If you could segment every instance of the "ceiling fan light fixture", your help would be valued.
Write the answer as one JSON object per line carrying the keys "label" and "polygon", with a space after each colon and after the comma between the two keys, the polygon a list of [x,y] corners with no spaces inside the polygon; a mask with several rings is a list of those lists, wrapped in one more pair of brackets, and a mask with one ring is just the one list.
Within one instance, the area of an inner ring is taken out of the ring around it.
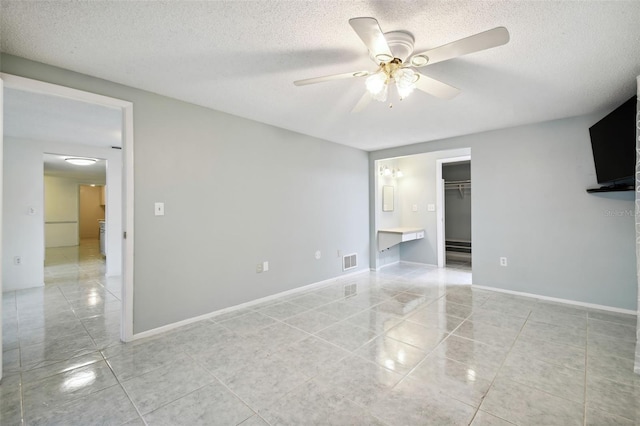
{"label": "ceiling fan light fixture", "polygon": [[381,54],[377,54],[375,57],[376,60],[381,63],[385,63],[390,61],[394,59],[393,56],[390,55],[386,53],[379,53]]}
{"label": "ceiling fan light fixture", "polygon": [[418,67],[426,65],[429,61],[429,60],[428,56],[424,55],[416,55],[411,58],[411,65]]}
{"label": "ceiling fan light fixture", "polygon": [[418,80],[419,76],[416,72],[409,68],[402,68],[395,71],[394,78],[396,83],[396,87],[399,95],[401,99],[408,97],[412,93],[415,88],[415,82]]}
{"label": "ceiling fan light fixture", "polygon": [[408,97],[413,91],[415,87],[414,85],[404,87],[399,85],[400,84],[396,84],[397,91],[400,98],[402,100]]}
{"label": "ceiling fan light fixture", "polygon": [[97,160],[92,158],[68,157],[70,158],[65,158],[65,161],[70,163],[71,164],[81,166],[86,166],[94,164],[98,161]]}
{"label": "ceiling fan light fixture", "polygon": [[380,71],[370,76],[366,80],[366,87],[368,91],[374,99],[379,100],[384,97],[386,101],[387,83],[388,77],[384,72]]}
{"label": "ceiling fan light fixture", "polygon": [[[410,70],[408,66],[417,68],[500,46],[506,44],[510,38],[508,30],[503,27],[498,27],[414,54],[414,36],[407,31],[401,30],[383,33],[378,21],[372,17],[358,17],[349,19],[349,23],[368,50],[370,59],[377,63],[378,69],[374,72],[356,71],[294,81],[295,86],[301,86],[329,81],[358,77],[366,77],[366,91],[351,111],[354,113],[359,112],[367,106],[372,99],[386,103],[388,95],[390,83],[394,82],[398,96],[403,99],[410,95],[415,89],[438,98],[448,100],[456,96],[461,90],[443,82],[419,73],[415,70]],[[389,108],[394,106],[390,103]]]}

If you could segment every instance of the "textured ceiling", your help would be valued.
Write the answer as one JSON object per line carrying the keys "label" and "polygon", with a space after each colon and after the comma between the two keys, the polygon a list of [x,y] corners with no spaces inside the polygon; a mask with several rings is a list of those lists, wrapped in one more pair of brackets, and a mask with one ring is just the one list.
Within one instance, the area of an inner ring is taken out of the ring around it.
{"label": "textured ceiling", "polygon": [[[482,131],[612,109],[635,93],[635,78],[640,72],[640,42],[640,1],[459,1],[271,1],[151,2],[115,1],[81,2],[2,1],[0,23],[1,48],[4,52],[121,83],[365,150],[404,145]],[[416,50],[423,51],[498,26],[506,26],[512,38],[507,45],[422,68],[423,73],[463,90],[454,100],[444,101],[419,92],[391,107],[374,101],[360,114],[349,113],[364,92],[364,80],[354,79],[297,87],[291,83],[295,80],[362,69],[375,70],[362,43],[347,22],[351,17],[370,16],[377,18],[383,31],[404,30],[414,33]]]}

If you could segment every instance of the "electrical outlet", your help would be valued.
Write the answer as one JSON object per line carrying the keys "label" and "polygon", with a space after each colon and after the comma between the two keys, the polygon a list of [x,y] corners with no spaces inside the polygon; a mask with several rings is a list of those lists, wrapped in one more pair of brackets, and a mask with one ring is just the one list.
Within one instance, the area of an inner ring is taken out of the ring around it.
{"label": "electrical outlet", "polygon": [[14,265],[20,266],[21,264],[22,266],[22,260],[21,256],[14,256],[13,261]]}
{"label": "electrical outlet", "polygon": [[265,272],[269,271],[269,263],[268,261],[264,261],[263,264],[263,271]]}
{"label": "electrical outlet", "polygon": [[507,258],[505,257],[500,257],[500,265],[504,267],[508,266],[507,265]]}
{"label": "electrical outlet", "polygon": [[315,253],[315,259],[318,260],[320,259],[322,255],[320,250],[317,250]]}
{"label": "electrical outlet", "polygon": [[256,273],[262,273],[263,271],[263,263],[258,263],[256,266]]}

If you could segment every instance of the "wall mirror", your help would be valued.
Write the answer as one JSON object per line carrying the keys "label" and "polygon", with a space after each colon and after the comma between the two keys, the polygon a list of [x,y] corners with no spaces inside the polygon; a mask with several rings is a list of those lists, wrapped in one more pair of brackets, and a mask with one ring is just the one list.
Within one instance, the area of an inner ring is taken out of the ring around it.
{"label": "wall mirror", "polygon": [[389,212],[394,211],[394,186],[388,185],[384,185],[382,193],[382,212]]}

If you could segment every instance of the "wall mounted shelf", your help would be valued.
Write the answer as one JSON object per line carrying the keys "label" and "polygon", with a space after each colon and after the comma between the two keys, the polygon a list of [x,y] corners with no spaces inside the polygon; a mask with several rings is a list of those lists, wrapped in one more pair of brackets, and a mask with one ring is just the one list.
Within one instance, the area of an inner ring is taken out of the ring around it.
{"label": "wall mounted shelf", "polygon": [[635,187],[632,185],[622,185],[618,186],[606,187],[595,188],[591,188],[586,190],[587,193],[595,193],[610,192],[631,191],[635,191]]}
{"label": "wall mounted shelf", "polygon": [[378,250],[382,251],[404,242],[424,238],[425,232],[423,228],[397,227],[399,228],[379,229],[378,232]]}

